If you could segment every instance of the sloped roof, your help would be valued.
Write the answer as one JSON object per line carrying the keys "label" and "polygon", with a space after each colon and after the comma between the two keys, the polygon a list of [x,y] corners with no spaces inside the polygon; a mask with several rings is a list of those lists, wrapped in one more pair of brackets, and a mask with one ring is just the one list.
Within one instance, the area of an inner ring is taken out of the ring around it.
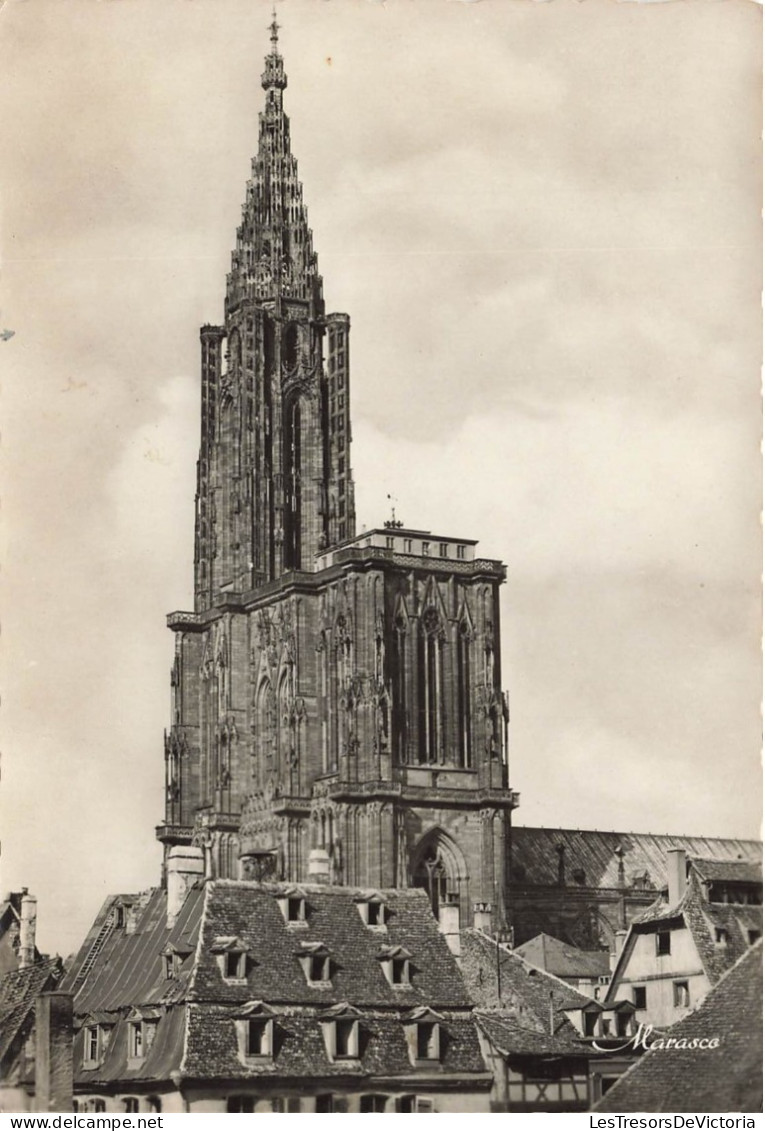
{"label": "sloped roof", "polygon": [[[362,1011],[359,1019],[359,1058],[330,1062],[323,1037],[319,1012],[290,1007],[274,1016],[275,1055],[272,1060],[243,1064],[238,1054],[235,1028],[230,1019],[230,1009],[207,1003],[190,1006],[183,1071],[185,1077],[200,1080],[235,1078],[292,1077],[296,1078],[329,1077],[408,1076],[414,1072],[409,1056],[404,1024],[399,1013],[374,1008]],[[474,1022],[470,1013],[442,1010],[442,1059],[432,1070],[434,1075],[471,1073],[487,1077]]]}
{"label": "sloped roof", "polygon": [[[633,937],[650,931],[661,924],[684,924],[691,933],[702,966],[711,985],[715,985],[720,979],[749,949],[749,931],[762,932],[763,909],[761,905],[748,905],[710,903],[706,898],[703,884],[695,873],[691,870],[681,901],[673,906],[660,898],[631,924],[610,983],[607,996],[610,1000],[621,979],[622,973],[629,959]],[[715,936],[717,928],[727,931],[727,940],[723,943],[716,942]]]}
{"label": "sloped roof", "polygon": [[60,957],[43,960],[26,967],[7,972],[0,979],[0,1064],[8,1053],[34,1009],[35,1000],[39,994],[54,988],[60,980],[63,970]]}
{"label": "sloped roof", "polygon": [[[481,931],[469,929],[461,932],[462,951],[461,968],[469,990],[477,1005],[476,1015],[488,1036],[499,1041],[497,1047],[507,1054],[537,1053],[586,1056],[590,1050],[579,1042],[577,1031],[562,1011],[583,1008],[590,999],[574,990],[569,984],[530,963],[519,954],[496,942]],[[551,1022],[551,994],[552,998],[552,1027]]]}
{"label": "sloped roof", "polygon": [[691,1113],[719,1111],[753,1113],[762,1111],[763,1014],[762,1009],[762,943],[761,939],[725,974],[700,1005],[664,1034],[667,1039],[719,1038],[717,1049],[659,1048],[649,1051],[619,1079],[593,1110],[600,1112],[668,1112]]}
{"label": "sloped roof", "polygon": [[[167,897],[164,891],[157,889],[147,893],[131,934],[124,926],[110,928],[111,909],[120,897],[111,897],[105,902],[62,985],[62,990],[74,992],[74,1013],[81,1015],[93,1010],[107,1011],[133,1005],[162,1004],[183,999],[192,964],[191,956],[196,947],[202,906],[203,886],[192,888],[173,927],[168,929],[166,922]],[[179,953],[189,955],[177,978],[167,980],[162,952],[171,946]]]}
{"label": "sloped roof", "polygon": [[515,953],[526,959],[542,969],[561,978],[595,978],[609,973],[609,955],[607,951],[585,951],[545,933],[541,933],[515,948]]}
{"label": "sloped roof", "polygon": [[763,871],[761,862],[745,860],[726,860],[695,858],[691,858],[690,864],[704,881],[726,881],[734,883],[761,884],[763,880]]}
{"label": "sloped roof", "polygon": [[[428,1004],[443,1014],[442,1062],[435,1071],[477,1074],[489,1085],[472,1014],[472,1003],[453,957],[433,917],[427,895],[418,889],[384,891],[387,914],[385,931],[367,926],[360,915],[358,889],[303,884],[307,918],[299,923],[287,923],[277,901],[292,888],[288,885],[218,880],[192,888],[173,928],[166,927],[166,894],[159,890],[147,894],[133,932],[112,925],[113,898],[105,903],[63,986],[75,993],[75,1012],[80,1028],[75,1044],[75,1075],[79,1087],[123,1081],[162,1080],[176,1070],[197,1079],[319,1075],[323,1076],[412,1073],[404,1022],[411,1011]],[[272,1059],[243,1063],[237,1044],[236,1019],[246,1017],[246,1005],[261,1002],[273,1017],[276,1053]],[[321,1022],[341,1002],[359,1016],[361,1046],[358,1061],[329,1062]],[[159,1015],[156,1033],[144,1059],[128,1057],[128,1019],[132,1007],[152,1007]],[[308,985],[299,957],[304,945],[325,945],[330,955],[331,985]],[[393,988],[386,979],[380,959],[381,944],[410,952],[411,985]],[[220,943],[234,938],[248,954],[246,978],[226,981],[219,960]],[[82,1029],[95,1016],[106,1029],[109,1045],[99,1065],[82,1066],[86,1037]],[[175,950],[189,953],[177,977],[168,979],[161,953]]]}
{"label": "sloped roof", "polygon": [[[277,902],[286,885],[219,880],[207,884],[200,951],[190,989],[192,998],[223,1003],[256,998],[275,1004],[327,1004],[344,999],[357,1006],[392,1005],[410,1008],[427,1003],[437,1010],[442,1006],[469,1008],[471,1003],[453,957],[433,918],[426,893],[418,888],[385,891],[387,913],[385,934],[364,924],[355,902],[359,893],[356,889],[305,884],[306,924],[287,924]],[[223,982],[212,948],[217,936],[235,936],[245,941],[251,958],[244,987]],[[307,985],[297,952],[301,943],[322,942],[330,953],[331,986]],[[411,985],[393,988],[386,979],[379,956],[380,946],[405,946],[411,953],[410,967]]]}
{"label": "sloped roof", "polygon": [[584,874],[583,887],[614,888],[620,886],[618,848],[622,853],[624,882],[629,888],[636,877],[647,875],[649,884],[658,891],[666,884],[666,853],[671,848],[684,847],[689,856],[718,860],[762,862],[762,845],[760,841],[669,835],[527,827],[513,825],[511,836],[510,880],[512,884],[538,886],[558,886],[559,845],[563,847],[566,886],[577,887],[574,872],[581,870]]}

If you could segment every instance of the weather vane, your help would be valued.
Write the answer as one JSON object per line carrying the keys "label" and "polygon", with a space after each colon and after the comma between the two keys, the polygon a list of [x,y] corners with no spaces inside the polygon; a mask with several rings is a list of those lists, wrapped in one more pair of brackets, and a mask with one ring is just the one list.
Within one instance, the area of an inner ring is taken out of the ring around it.
{"label": "weather vane", "polygon": [[403,522],[397,519],[396,516],[395,504],[398,500],[390,494],[387,494],[387,498],[391,501],[391,518],[384,522],[384,527],[387,529],[401,529],[403,526]]}

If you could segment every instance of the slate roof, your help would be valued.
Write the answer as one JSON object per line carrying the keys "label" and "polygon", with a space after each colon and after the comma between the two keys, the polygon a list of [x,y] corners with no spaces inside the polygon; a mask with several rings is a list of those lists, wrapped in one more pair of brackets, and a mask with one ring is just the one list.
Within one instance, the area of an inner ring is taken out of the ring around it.
{"label": "slate roof", "polygon": [[[114,925],[115,896],[105,902],[62,988],[72,990],[78,1032],[75,1043],[75,1079],[79,1089],[122,1081],[166,1080],[174,1070],[200,1080],[238,1080],[263,1077],[411,1076],[467,1074],[477,1086],[488,1087],[491,1081],[482,1057],[470,999],[454,959],[432,915],[427,895],[421,890],[386,890],[386,927],[368,927],[356,906],[366,893],[356,889],[301,884],[307,915],[305,922],[286,923],[278,898],[295,892],[292,885],[217,880],[192,887],[174,927],[166,926],[166,894],[158,889],[143,895],[133,931]],[[405,1021],[415,1010],[427,1004],[442,1016],[441,1062],[421,1070],[410,1063]],[[330,1008],[345,1002],[359,1012],[360,1057],[331,1063],[324,1043],[322,1019]],[[240,1058],[235,1020],[251,1014],[273,1016],[274,1056],[268,1059]],[[129,1016],[158,1018],[155,1037],[144,1059],[128,1058]],[[386,979],[380,954],[402,946],[410,953],[411,986],[392,987]],[[320,946],[329,952],[331,984],[308,984],[299,955]],[[83,1066],[86,1027],[99,1023],[109,1039],[100,1064]],[[226,979],[220,964],[223,943],[246,953],[245,977]],[[176,975],[168,979],[163,954],[179,953],[182,959]]]}
{"label": "slate roof", "polygon": [[513,825],[511,836],[510,880],[512,884],[534,886],[558,886],[558,845],[564,848],[565,881],[567,886],[576,887],[575,872],[580,869],[584,874],[584,886],[600,888],[620,887],[618,847],[622,850],[623,871],[626,887],[631,887],[638,878],[647,875],[649,887],[659,890],[666,885],[666,854],[669,848],[683,847],[690,856],[710,859],[762,863],[762,845],[760,841],[601,831],[527,827]]}
{"label": "slate roof", "polygon": [[60,957],[42,960],[27,967],[7,972],[0,979],[0,1065],[8,1054],[33,1013],[35,1000],[39,994],[56,987],[62,975],[62,963]]}
{"label": "slate roof", "polygon": [[659,1048],[649,1051],[621,1077],[594,1109],[598,1112],[736,1112],[753,1113],[762,1111],[762,1026],[762,943],[761,939],[724,975],[699,1006],[666,1032],[665,1037],[692,1039],[718,1037],[721,1045],[716,1049]]}
{"label": "slate roof", "polygon": [[[577,1031],[562,1010],[584,1008],[590,999],[574,990],[569,984],[535,966],[514,951],[496,942],[481,931],[470,929],[461,932],[462,950],[462,972],[477,1006],[476,1017],[482,1029],[504,1055],[567,1055],[588,1056],[591,1052],[588,1046],[579,1041]],[[499,958],[500,1002],[497,996],[497,962]],[[553,1033],[550,1016],[551,993],[553,1009]]]}
{"label": "slate roof", "polygon": [[605,951],[585,951],[545,933],[541,933],[515,948],[514,953],[523,957],[542,969],[563,979],[590,979],[609,974],[609,954]]}

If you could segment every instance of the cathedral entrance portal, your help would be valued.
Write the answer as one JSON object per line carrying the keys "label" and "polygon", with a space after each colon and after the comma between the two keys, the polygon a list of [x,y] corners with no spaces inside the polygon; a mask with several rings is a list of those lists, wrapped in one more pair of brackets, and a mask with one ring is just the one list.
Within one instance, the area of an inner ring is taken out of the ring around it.
{"label": "cathedral entrance portal", "polygon": [[441,905],[447,902],[459,902],[461,919],[464,915],[463,908],[468,896],[468,879],[463,858],[455,843],[440,830],[428,834],[419,844],[412,857],[412,886],[422,888],[428,893],[434,916],[438,918]]}

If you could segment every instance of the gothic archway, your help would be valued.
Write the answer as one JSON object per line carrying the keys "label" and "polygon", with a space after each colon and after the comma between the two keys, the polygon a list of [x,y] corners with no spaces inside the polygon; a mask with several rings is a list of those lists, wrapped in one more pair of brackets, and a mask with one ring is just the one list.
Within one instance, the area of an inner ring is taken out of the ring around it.
{"label": "gothic archway", "polygon": [[411,856],[411,886],[423,888],[428,894],[434,914],[438,918],[440,905],[445,902],[459,902],[461,920],[465,920],[468,897],[468,875],[463,855],[454,841],[440,829],[434,829],[419,842]]}

